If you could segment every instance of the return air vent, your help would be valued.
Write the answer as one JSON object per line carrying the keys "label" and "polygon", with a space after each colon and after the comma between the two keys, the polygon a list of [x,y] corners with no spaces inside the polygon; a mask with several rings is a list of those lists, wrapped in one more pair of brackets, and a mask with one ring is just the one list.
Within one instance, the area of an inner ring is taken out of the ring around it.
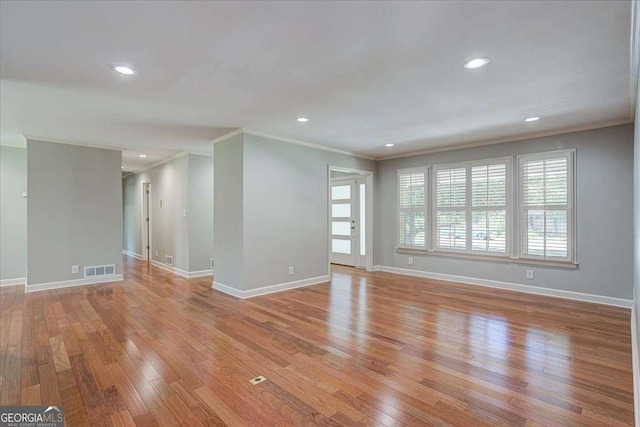
{"label": "return air vent", "polygon": [[171,266],[173,265],[173,257],[169,255],[165,255],[165,264]]}
{"label": "return air vent", "polygon": [[112,265],[92,266],[88,266],[84,268],[84,277],[107,276],[115,275],[115,266],[113,263]]}

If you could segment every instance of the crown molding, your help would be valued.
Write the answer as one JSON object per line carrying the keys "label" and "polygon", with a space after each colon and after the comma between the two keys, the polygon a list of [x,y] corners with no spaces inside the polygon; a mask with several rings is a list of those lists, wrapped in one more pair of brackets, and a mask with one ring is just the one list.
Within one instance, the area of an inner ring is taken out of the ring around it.
{"label": "crown molding", "polygon": [[[147,166],[142,169],[136,171],[132,171],[131,173],[136,174],[138,174],[149,170],[159,166],[186,155],[193,154],[188,151],[182,151],[170,157],[155,163],[151,165]],[[125,175],[128,176],[130,175]]]}
{"label": "crown molding", "polygon": [[127,149],[125,147],[117,146],[105,146],[98,143],[88,142],[84,142],[54,138],[47,137],[29,134],[24,134],[25,140],[33,140],[43,142],[62,144],[92,148],[105,149],[103,150],[119,151],[121,152]]}
{"label": "crown molding", "polygon": [[421,150],[395,155],[380,157],[374,159],[379,161],[388,160],[449,151],[492,145],[510,142],[514,142],[544,137],[559,135],[622,125],[634,123],[630,118],[624,120],[614,121],[568,128],[530,133],[520,136],[514,136],[495,139],[475,141],[467,143],[435,147],[431,149]]}
{"label": "crown molding", "polygon": [[[633,102],[631,108],[631,117],[627,119],[539,132],[530,133],[523,135],[476,141],[458,144],[440,146],[429,149],[412,151],[405,153],[394,155],[375,157],[363,155],[297,139],[281,136],[246,128],[239,128],[210,141],[213,145],[227,140],[242,133],[311,148],[374,161],[382,161],[428,154],[485,146],[564,134],[622,125],[634,123],[635,102]],[[58,143],[79,146],[117,151],[123,151],[129,149],[122,147],[109,147],[97,144],[51,138],[25,134],[24,137],[28,140],[36,140],[44,142]],[[177,154],[139,170],[129,172],[135,174],[141,173],[188,154],[210,156],[204,153],[188,151],[182,151]],[[633,93],[631,99],[635,101],[635,88],[638,76],[632,75],[631,83]]]}
{"label": "crown molding", "polygon": [[5,141],[7,140],[3,141],[0,140],[0,147],[18,148],[22,149],[26,149],[26,138],[24,141],[17,143],[18,142]]}
{"label": "crown molding", "polygon": [[221,142],[225,141],[233,137],[242,133],[243,133],[243,128],[239,128],[235,130],[218,137],[212,140],[211,143],[214,145]]}
{"label": "crown molding", "polygon": [[187,152],[190,154],[200,156],[209,157],[213,157],[213,150],[210,152],[205,153],[203,152],[188,150]]}
{"label": "crown molding", "polygon": [[299,145],[321,150],[360,158],[370,160],[377,160],[376,158],[354,153],[349,151],[342,150],[314,143],[271,134],[251,129],[243,129],[244,133],[254,136],[270,139],[292,144]]}
{"label": "crown molding", "polygon": [[[28,140],[33,140],[42,142],[46,142],[93,148],[122,152],[123,151],[132,149],[121,147],[109,147],[97,144],[80,142],[53,138],[44,137],[33,135],[25,135],[23,136]],[[192,153],[188,151],[182,151],[170,157],[138,170],[127,171],[123,178],[124,179],[133,174],[138,174],[156,167],[180,157],[190,154],[205,155],[198,153]]]}
{"label": "crown molding", "polygon": [[211,141],[213,145],[227,140],[242,133],[254,136],[261,137],[278,141],[311,148],[355,157],[370,160],[378,160],[375,158],[351,152],[330,147],[323,145],[301,140],[268,133],[248,128],[240,128],[221,136]]}

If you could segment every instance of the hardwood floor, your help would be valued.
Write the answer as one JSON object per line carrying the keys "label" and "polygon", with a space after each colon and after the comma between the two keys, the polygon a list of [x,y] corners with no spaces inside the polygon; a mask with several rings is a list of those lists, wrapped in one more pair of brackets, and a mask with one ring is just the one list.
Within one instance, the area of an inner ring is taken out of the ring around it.
{"label": "hardwood floor", "polygon": [[[225,425],[235,426],[304,425],[367,425],[374,426],[437,425],[482,426],[495,425],[633,425],[633,403],[629,310],[610,307],[382,273],[368,273],[336,266],[329,283],[241,301],[211,289],[211,277],[187,280],[130,258],[125,258],[125,282],[24,294],[22,285],[0,289],[1,405],[29,404],[64,405],[68,426]],[[254,387],[248,380],[261,374],[268,380]]]}

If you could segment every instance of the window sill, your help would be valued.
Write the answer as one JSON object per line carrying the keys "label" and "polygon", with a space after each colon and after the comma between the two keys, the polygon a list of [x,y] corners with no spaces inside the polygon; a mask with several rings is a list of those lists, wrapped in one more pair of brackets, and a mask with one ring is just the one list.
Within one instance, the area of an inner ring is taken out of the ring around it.
{"label": "window sill", "polygon": [[477,261],[494,262],[498,263],[511,264],[532,265],[537,266],[564,269],[578,269],[579,265],[577,262],[558,261],[538,260],[532,259],[512,258],[504,256],[498,256],[471,254],[450,252],[424,250],[420,249],[416,249],[397,247],[395,252],[401,253],[451,258],[456,258]]}

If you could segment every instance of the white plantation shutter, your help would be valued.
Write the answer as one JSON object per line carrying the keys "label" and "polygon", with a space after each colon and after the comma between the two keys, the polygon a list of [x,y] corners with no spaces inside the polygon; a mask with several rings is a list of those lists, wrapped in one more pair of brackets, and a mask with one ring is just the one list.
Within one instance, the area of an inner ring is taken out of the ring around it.
{"label": "white plantation shutter", "polygon": [[464,162],[434,166],[430,176],[427,167],[398,170],[398,246],[402,248],[487,256],[575,263],[575,205],[574,201],[575,169],[575,150],[560,150],[552,152],[518,156],[518,174],[512,169],[513,157]]}
{"label": "white plantation shutter", "polygon": [[435,250],[507,256],[509,247],[510,231],[510,200],[511,158],[502,158],[461,164],[441,165],[435,167],[435,188],[434,192],[435,218]]}
{"label": "white plantation shutter", "polygon": [[427,199],[426,193],[427,189],[427,167],[398,170],[398,246],[404,248],[426,249]]}
{"label": "white plantation shutter", "polygon": [[567,261],[573,261],[573,184],[574,154],[572,150],[529,155],[520,157],[519,171],[520,175],[520,209],[521,245],[522,257],[548,260]]}
{"label": "white plantation shutter", "polygon": [[437,166],[435,172],[435,218],[436,224],[435,231],[436,249],[443,250],[466,250],[467,222],[466,214],[467,192],[466,165],[456,167],[446,166]]}
{"label": "white plantation shutter", "polygon": [[509,212],[508,208],[509,192],[510,186],[508,180],[511,176],[510,169],[510,159],[504,159],[480,164],[471,164],[471,252],[498,254],[506,255],[508,247],[507,242]]}

